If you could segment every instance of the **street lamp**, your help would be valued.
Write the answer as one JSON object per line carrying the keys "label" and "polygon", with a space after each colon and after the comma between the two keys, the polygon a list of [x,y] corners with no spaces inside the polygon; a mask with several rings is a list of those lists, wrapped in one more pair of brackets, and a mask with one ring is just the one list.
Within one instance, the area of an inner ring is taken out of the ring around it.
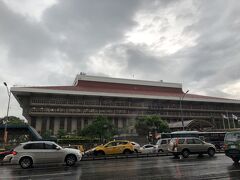
{"label": "street lamp", "polygon": [[2,83],[6,86],[8,95],[8,103],[7,110],[7,114],[5,122],[4,135],[4,149],[6,147],[7,139],[7,125],[9,118],[9,110],[10,104],[11,92],[9,90],[8,86],[6,82]]}
{"label": "street lamp", "polygon": [[183,113],[182,106],[182,102],[184,98],[189,91],[188,89],[182,96],[181,98],[180,96],[180,107],[181,115],[182,129],[184,130],[185,129],[184,126]]}

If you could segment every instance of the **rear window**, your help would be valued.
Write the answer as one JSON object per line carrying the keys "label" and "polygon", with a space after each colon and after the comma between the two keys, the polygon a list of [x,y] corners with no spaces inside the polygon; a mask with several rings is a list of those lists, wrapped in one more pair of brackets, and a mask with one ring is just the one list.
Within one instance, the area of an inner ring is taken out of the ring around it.
{"label": "rear window", "polygon": [[167,140],[162,140],[161,144],[167,144]]}
{"label": "rear window", "polygon": [[227,133],[225,136],[225,141],[240,141],[240,132],[236,133]]}

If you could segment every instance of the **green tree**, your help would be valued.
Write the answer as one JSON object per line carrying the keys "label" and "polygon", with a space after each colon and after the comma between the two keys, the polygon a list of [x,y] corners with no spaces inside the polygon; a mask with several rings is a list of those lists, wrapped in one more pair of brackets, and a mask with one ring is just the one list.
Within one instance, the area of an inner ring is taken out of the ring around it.
{"label": "green tree", "polygon": [[63,129],[59,129],[57,134],[58,138],[61,138],[67,134],[65,130]]}
{"label": "green tree", "polygon": [[109,122],[106,117],[100,116],[93,122],[93,123],[82,130],[81,133],[82,136],[86,136],[94,138],[99,138],[101,142],[102,141],[105,139],[109,139],[109,138],[113,137],[116,131],[112,124],[112,123]]}
{"label": "green tree", "polygon": [[169,132],[169,128],[168,123],[164,120],[161,119],[161,117],[154,115],[152,116],[146,116],[138,117],[136,118],[136,122],[135,127],[138,134],[144,136],[148,135],[149,132],[151,132],[155,131],[159,133],[164,132]]}
{"label": "green tree", "polygon": [[[21,118],[14,116],[10,116],[9,115],[7,124],[10,125],[22,125],[26,124],[23,119],[19,119]],[[6,115],[5,117],[0,120],[0,125],[2,125],[7,119]]]}
{"label": "green tree", "polygon": [[52,134],[52,131],[51,130],[47,130],[42,134],[42,138],[45,139],[50,139]]}

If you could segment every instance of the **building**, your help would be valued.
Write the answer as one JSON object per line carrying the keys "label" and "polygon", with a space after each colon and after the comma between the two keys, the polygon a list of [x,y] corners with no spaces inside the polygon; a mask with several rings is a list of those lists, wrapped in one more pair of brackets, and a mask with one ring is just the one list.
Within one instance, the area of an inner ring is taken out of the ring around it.
{"label": "building", "polygon": [[29,124],[35,128],[40,133],[50,130],[56,135],[59,129],[64,129],[70,133],[82,129],[92,122],[98,115],[106,116],[118,129],[120,133],[135,134],[134,124],[136,116],[154,115],[158,115],[169,123],[173,129],[182,128],[181,118],[186,122],[185,127],[190,120],[195,129],[202,129],[207,128],[219,130],[234,128],[238,128],[238,120],[232,117],[240,117],[240,101],[236,100],[197,95],[183,92],[182,88],[182,84],[176,83],[169,83],[161,81],[149,81],[92,76],[81,74],[76,77],[73,86],[17,87],[12,87],[11,91],[19,103],[23,110],[23,116],[28,120]]}

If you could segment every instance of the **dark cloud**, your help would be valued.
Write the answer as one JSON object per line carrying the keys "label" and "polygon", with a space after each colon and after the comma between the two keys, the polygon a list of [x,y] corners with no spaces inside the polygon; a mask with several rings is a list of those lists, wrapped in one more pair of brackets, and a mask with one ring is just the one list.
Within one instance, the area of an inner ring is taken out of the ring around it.
{"label": "dark cloud", "polygon": [[[21,85],[56,85],[71,84],[76,74],[82,71],[96,75],[107,75],[112,74],[104,69],[93,69],[89,63],[93,59],[107,62],[109,66],[114,65],[119,69],[120,77],[130,78],[133,74],[136,79],[159,80],[174,82],[183,82],[185,87],[192,92],[202,92],[207,95],[231,97],[222,89],[240,81],[240,60],[240,35],[240,3],[236,1],[192,1],[158,0],[151,1],[143,0],[123,0],[119,1],[107,0],[63,0],[58,2],[44,12],[41,21],[35,21],[12,11],[1,0],[0,5],[0,54],[1,68],[0,81],[5,81]],[[181,36],[187,38],[182,41],[187,41],[193,37],[193,44],[189,46],[184,46],[174,53],[169,54],[153,49],[160,44],[166,43],[178,37],[167,37],[173,34],[166,34],[174,29],[173,22],[177,23],[176,29],[180,26],[184,26]],[[151,32],[159,32],[156,36],[156,44],[144,43],[140,44],[129,42],[126,38],[126,33],[138,27],[140,32],[150,30],[153,26],[158,27]],[[136,22],[135,16],[141,14],[150,16],[144,17],[154,17],[144,25],[144,20]],[[0,88],[0,100],[6,104],[6,98],[3,94],[4,88]],[[0,114],[5,113],[2,107]],[[139,27],[139,23],[143,22],[143,26]]]}
{"label": "dark cloud", "polygon": [[47,53],[50,49],[53,50],[53,43],[50,36],[46,32],[42,26],[36,23],[29,21],[22,16],[13,12],[1,1],[0,4],[0,44],[4,45],[8,50],[8,54],[10,63],[17,65],[23,64],[31,62],[37,61]]}
{"label": "dark cloud", "polygon": [[69,0],[67,1],[62,1],[51,8],[48,9],[44,15],[43,20],[45,25],[55,36],[64,37],[64,39],[58,43],[58,48],[64,53],[68,54],[70,60],[75,61],[79,61],[90,54],[95,53],[98,49],[107,44],[120,39],[123,37],[124,33],[137,23],[133,21],[133,17],[142,2],[137,0],[127,1],[128,0],[120,1],[105,0],[99,1],[95,1],[91,0],[87,1]]}

